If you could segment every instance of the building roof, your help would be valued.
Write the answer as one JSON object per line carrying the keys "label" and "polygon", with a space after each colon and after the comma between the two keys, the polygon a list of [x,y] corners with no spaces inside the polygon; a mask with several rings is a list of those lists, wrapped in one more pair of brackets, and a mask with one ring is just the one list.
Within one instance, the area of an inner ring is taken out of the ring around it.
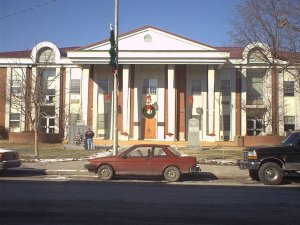
{"label": "building roof", "polygon": [[[0,58],[30,58],[32,50],[24,50],[26,51],[22,51],[6,52],[0,52]],[[73,50],[79,48],[77,47],[65,47],[63,48],[59,48],[60,53],[62,57],[67,57],[67,51]]]}

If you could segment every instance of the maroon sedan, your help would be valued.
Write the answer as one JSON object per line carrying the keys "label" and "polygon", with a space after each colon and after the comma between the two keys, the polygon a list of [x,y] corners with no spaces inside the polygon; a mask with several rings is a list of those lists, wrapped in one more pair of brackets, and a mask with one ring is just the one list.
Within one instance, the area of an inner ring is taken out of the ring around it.
{"label": "maroon sedan", "polygon": [[179,180],[182,174],[199,172],[200,168],[195,157],[187,156],[182,155],[170,146],[164,145],[142,144],[144,145],[134,145],[116,156],[103,157],[90,160],[84,167],[90,171],[98,174],[99,179],[104,180],[108,180],[112,179],[114,175],[163,175],[167,181],[175,182]]}

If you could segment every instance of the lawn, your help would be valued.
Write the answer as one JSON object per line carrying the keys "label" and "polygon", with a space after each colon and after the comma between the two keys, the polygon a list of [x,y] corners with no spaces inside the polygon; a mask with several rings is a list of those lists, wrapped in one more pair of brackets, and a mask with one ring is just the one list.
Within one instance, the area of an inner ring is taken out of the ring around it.
{"label": "lawn", "polygon": [[[45,159],[55,159],[72,158],[76,159],[83,158],[87,157],[98,152],[107,151],[105,150],[99,150],[87,151],[83,149],[73,148],[71,150],[69,146],[65,146],[61,143],[57,144],[53,144],[39,143],[39,152],[40,158]],[[177,150],[182,153],[189,155],[194,156],[200,161],[219,160],[236,160],[241,158],[242,152],[241,148],[229,147],[224,148],[220,147],[216,148],[203,148],[202,150],[192,149],[187,149],[183,147],[179,147]],[[11,143],[7,140],[0,140],[0,148],[9,149],[13,149],[18,150],[21,159],[34,159],[34,143],[23,143],[21,144]]]}

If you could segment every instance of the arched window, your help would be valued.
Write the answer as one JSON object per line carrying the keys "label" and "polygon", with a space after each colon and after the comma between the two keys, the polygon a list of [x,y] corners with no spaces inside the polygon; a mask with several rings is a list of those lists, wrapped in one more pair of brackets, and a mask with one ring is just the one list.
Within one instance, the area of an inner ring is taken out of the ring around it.
{"label": "arched window", "polygon": [[40,49],[37,56],[37,61],[41,63],[50,63],[55,62],[55,54],[53,50],[54,49],[48,48],[50,47],[47,47]]}
{"label": "arched window", "polygon": [[261,50],[263,49],[257,48],[255,48],[251,50],[248,55],[248,63],[264,63],[266,62],[266,58],[265,51]]}

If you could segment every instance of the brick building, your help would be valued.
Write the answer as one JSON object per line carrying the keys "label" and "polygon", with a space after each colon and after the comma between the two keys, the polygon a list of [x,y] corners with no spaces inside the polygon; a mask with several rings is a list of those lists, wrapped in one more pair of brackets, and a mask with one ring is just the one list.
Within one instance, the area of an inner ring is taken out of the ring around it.
{"label": "brick building", "polygon": [[[232,47],[214,47],[150,26],[146,26],[119,36],[119,75],[118,98],[118,127],[120,140],[188,140],[188,120],[196,117],[199,121],[199,139],[205,141],[232,141],[238,136],[251,136],[272,134],[271,122],[275,120],[279,135],[283,135],[290,129],[300,129],[300,120],[299,93],[294,91],[297,85],[291,72],[281,71],[275,75],[260,58],[258,49],[260,45],[250,43],[246,48]],[[83,47],[69,48],[61,48],[50,42],[41,42],[28,51],[6,52],[0,53],[0,89],[9,93],[18,90],[15,74],[36,74],[40,66],[47,61],[47,68],[42,75],[45,80],[55,77],[47,87],[45,102],[47,112],[40,125],[41,131],[45,133],[59,133],[66,137],[70,125],[80,124],[87,125],[93,129],[97,139],[112,139],[113,97],[113,77],[109,62],[109,54],[110,44],[109,39]],[[30,129],[26,124],[26,118],[13,108],[10,103],[2,99],[0,106],[0,125],[2,134],[9,132],[20,132]]]}

